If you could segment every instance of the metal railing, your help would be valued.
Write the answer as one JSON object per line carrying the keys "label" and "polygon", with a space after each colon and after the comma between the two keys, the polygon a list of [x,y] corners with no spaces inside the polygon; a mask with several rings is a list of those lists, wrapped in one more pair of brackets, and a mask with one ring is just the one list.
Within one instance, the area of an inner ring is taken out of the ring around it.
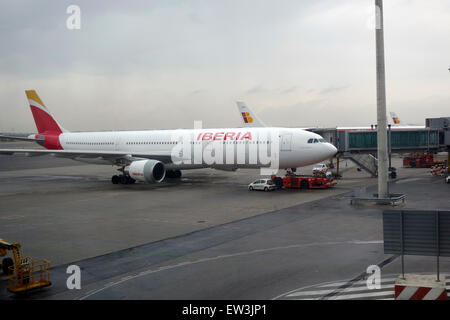
{"label": "metal railing", "polygon": [[38,260],[34,260],[28,257],[28,258],[21,260],[25,263],[21,263],[16,270],[15,266],[9,266],[8,289],[9,291],[17,293],[26,291],[30,289],[41,287],[45,286],[50,285],[50,261],[44,259]]}

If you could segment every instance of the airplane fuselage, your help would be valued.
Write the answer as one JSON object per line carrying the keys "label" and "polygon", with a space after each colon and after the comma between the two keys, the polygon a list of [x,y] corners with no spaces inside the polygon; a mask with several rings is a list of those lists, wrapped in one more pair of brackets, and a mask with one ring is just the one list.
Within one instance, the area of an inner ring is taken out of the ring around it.
{"label": "airplane fuselage", "polygon": [[[166,168],[171,169],[191,169],[203,167],[212,167],[225,169],[240,168],[253,168],[268,167],[267,159],[278,154],[279,168],[299,167],[319,162],[333,156],[337,151],[335,147],[324,140],[317,134],[299,129],[266,127],[262,128],[233,128],[211,129],[188,129],[166,130],[136,131],[84,132],[77,132],[61,133],[54,148],[68,151],[72,150],[97,151],[113,151],[133,154],[153,152],[157,154],[171,155],[174,161],[166,162]],[[81,157],[74,159],[94,163],[105,163],[108,159],[85,159]]]}

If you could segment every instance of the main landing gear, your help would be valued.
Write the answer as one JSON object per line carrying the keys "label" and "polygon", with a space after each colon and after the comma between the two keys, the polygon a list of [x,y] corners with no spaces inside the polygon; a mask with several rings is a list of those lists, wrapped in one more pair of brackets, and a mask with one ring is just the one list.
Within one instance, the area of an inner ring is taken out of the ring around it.
{"label": "main landing gear", "polygon": [[169,178],[181,178],[182,174],[180,170],[167,170],[166,173],[166,177]]}
{"label": "main landing gear", "polygon": [[137,181],[125,174],[125,167],[121,167],[123,168],[118,169],[122,174],[112,176],[111,181],[114,184],[133,184]]}
{"label": "main landing gear", "polygon": [[111,182],[114,184],[134,184],[135,182],[135,180],[128,176],[126,176],[122,174],[123,175],[113,175],[111,179]]}

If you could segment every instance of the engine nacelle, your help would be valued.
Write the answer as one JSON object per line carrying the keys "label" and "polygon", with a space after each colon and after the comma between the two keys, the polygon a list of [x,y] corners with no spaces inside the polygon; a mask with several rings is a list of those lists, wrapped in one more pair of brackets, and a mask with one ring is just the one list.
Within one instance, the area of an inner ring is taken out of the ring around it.
{"label": "engine nacelle", "polygon": [[150,183],[158,183],[164,180],[166,171],[163,163],[159,161],[155,160],[139,160],[137,161],[133,161],[130,165],[125,167],[125,173],[129,175],[133,179],[139,181]]}

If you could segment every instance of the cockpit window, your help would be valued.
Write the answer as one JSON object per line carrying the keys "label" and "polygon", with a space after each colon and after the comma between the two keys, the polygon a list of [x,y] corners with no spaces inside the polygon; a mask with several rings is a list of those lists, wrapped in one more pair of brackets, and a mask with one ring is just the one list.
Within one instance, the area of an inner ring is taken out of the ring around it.
{"label": "cockpit window", "polygon": [[307,143],[313,143],[314,138],[313,140],[312,138],[308,140]]}
{"label": "cockpit window", "polygon": [[314,143],[318,143],[319,142],[318,139],[314,139]]}
{"label": "cockpit window", "polygon": [[322,138],[318,140],[322,143],[326,143],[326,140]]}

